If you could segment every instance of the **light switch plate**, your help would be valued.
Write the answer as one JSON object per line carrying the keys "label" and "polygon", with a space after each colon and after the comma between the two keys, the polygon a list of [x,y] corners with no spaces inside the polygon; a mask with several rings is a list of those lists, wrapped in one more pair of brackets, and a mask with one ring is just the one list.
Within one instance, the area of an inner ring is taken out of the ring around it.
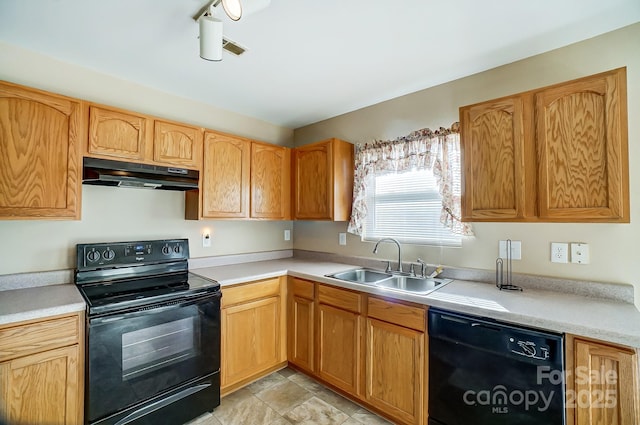
{"label": "light switch plate", "polygon": [[284,240],[286,241],[290,241],[291,239],[291,231],[289,229],[285,229],[284,232]]}
{"label": "light switch plate", "polygon": [[347,244],[346,237],[346,233],[339,233],[339,245],[345,245]]}
{"label": "light switch plate", "polygon": [[[521,260],[522,256],[521,251],[521,241],[511,241],[511,254],[512,260]],[[507,241],[502,239],[499,243],[499,257],[505,259],[507,258],[507,247],[506,249]]]}
{"label": "light switch plate", "polygon": [[571,243],[571,262],[578,264],[588,264],[590,260],[589,244],[584,243]]}
{"label": "light switch plate", "polygon": [[569,243],[551,243],[551,262],[556,263],[568,263],[568,255]]}

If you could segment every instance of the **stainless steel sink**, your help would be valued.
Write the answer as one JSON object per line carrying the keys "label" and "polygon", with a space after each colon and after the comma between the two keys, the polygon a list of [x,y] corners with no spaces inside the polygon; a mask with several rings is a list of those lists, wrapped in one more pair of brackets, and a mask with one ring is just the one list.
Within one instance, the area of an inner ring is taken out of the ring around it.
{"label": "stainless steel sink", "polygon": [[437,289],[442,285],[446,284],[452,281],[451,279],[427,278],[404,276],[393,276],[392,279],[376,282],[375,285],[381,287],[406,292],[424,295],[429,293]]}
{"label": "stainless steel sink", "polygon": [[452,281],[451,279],[429,278],[425,278],[394,274],[386,273],[382,271],[364,268],[359,268],[326,275],[328,277],[350,282],[370,285],[392,290],[423,295],[427,294]]}
{"label": "stainless steel sink", "polygon": [[375,284],[377,283],[393,277],[392,275],[381,271],[363,268],[359,268],[327,275],[325,276],[337,279],[351,282],[369,284]]}

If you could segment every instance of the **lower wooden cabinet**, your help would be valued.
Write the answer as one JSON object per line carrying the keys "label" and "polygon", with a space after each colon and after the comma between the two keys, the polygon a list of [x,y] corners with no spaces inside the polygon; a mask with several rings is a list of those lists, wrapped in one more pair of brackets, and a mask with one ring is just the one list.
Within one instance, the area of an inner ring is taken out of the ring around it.
{"label": "lower wooden cabinet", "polygon": [[567,336],[567,425],[640,425],[640,379],[638,373],[638,355],[634,349],[627,347],[570,336]]}
{"label": "lower wooden cabinet", "polygon": [[80,313],[69,316],[53,318],[48,320],[25,322],[0,328],[0,422],[11,424],[27,424],[78,425],[83,423],[83,376],[82,355],[84,351],[83,332],[84,323]]}
{"label": "lower wooden cabinet", "polygon": [[343,310],[327,305],[318,306],[318,325],[319,349],[318,373],[319,377],[341,389],[353,394],[360,394],[359,384],[361,367],[360,355],[361,351],[361,316],[357,313]]}
{"label": "lower wooden cabinet", "polygon": [[222,289],[221,329],[222,333],[221,350],[221,393],[225,394],[260,377],[266,373],[285,365],[286,359],[285,338],[286,326],[284,309],[287,305],[283,301],[284,279],[276,278]]}
{"label": "lower wooden cabinet", "polygon": [[287,317],[288,361],[298,367],[308,372],[314,373],[315,369],[315,329],[316,308],[315,303],[315,284],[312,282],[295,278],[290,278],[288,290],[289,303]]}
{"label": "lower wooden cabinet", "polygon": [[[375,298],[369,298],[368,316],[366,323],[366,382],[365,399],[368,403],[386,413],[400,423],[409,424],[422,424],[425,420],[426,391],[425,370],[425,309],[387,301]],[[411,330],[407,325],[417,327]],[[386,321],[379,320],[372,317],[377,317]]]}

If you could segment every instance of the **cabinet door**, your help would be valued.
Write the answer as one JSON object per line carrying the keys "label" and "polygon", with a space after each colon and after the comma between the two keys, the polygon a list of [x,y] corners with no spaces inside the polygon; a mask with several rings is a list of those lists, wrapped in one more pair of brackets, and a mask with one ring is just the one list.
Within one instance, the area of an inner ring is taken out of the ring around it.
{"label": "cabinet door", "polygon": [[147,117],[136,115],[122,111],[109,109],[92,105],[89,110],[89,137],[88,152],[89,156],[107,157],[117,160],[134,160],[141,162],[150,157],[146,152],[150,147],[148,128],[150,121]]}
{"label": "cabinet door", "polygon": [[359,314],[346,311],[326,305],[320,304],[318,308],[319,319],[318,328],[319,350],[318,372],[319,376],[326,381],[354,395],[360,394],[360,388],[361,364],[360,360],[361,350],[361,318]]}
{"label": "cabinet door", "polygon": [[314,372],[314,360],[315,318],[314,283],[300,279],[290,277],[288,289],[288,295],[289,299],[287,324],[288,332],[288,361],[310,372]]}
{"label": "cabinet door", "polygon": [[530,118],[530,102],[526,102],[526,96],[516,96],[460,108],[461,138],[464,186],[462,204],[463,220],[474,221],[492,221],[521,220],[528,216],[535,215],[535,186],[527,187],[527,183],[535,185],[535,177],[525,174],[526,167],[534,171],[536,167],[531,167],[531,161],[535,161],[535,152],[527,139],[531,133],[526,134],[527,126],[531,125]]}
{"label": "cabinet door", "polygon": [[157,120],[154,123],[154,139],[153,143],[154,153],[154,161],[171,166],[172,165],[196,169],[200,169],[202,160],[202,146],[203,134],[202,129]]}
{"label": "cabinet door", "polygon": [[626,92],[626,69],[622,68],[606,73],[541,90],[535,96],[539,166],[539,215],[544,220],[582,222],[604,221],[611,222],[629,222],[628,170]]}
{"label": "cabinet door", "polygon": [[249,197],[250,141],[243,139],[211,132],[206,132],[204,143],[204,158],[202,184],[202,217],[207,218],[248,218]]}
{"label": "cabinet door", "polygon": [[85,125],[86,121],[79,101],[17,86],[9,83],[0,83],[0,217],[14,219],[45,218],[65,218],[78,219],[80,215],[80,197],[81,139],[86,129]]}
{"label": "cabinet door", "polygon": [[333,207],[333,185],[332,162],[332,144],[328,142],[322,142],[294,149],[294,177],[295,183],[294,206],[296,219],[308,219],[331,220]]}
{"label": "cabinet door", "polygon": [[409,424],[422,424],[424,392],[424,333],[369,318],[367,322],[366,375],[366,388],[365,397],[368,402],[398,419],[399,422]]}
{"label": "cabinet door", "polygon": [[573,345],[575,366],[570,371],[570,377],[574,386],[574,391],[569,391],[569,408],[575,407],[575,425],[630,425],[640,423],[640,415],[638,403],[639,382],[637,367],[637,355],[632,349],[606,344],[601,344],[576,338]]}
{"label": "cabinet door", "polygon": [[251,150],[251,218],[286,219],[290,218],[290,166],[290,149],[283,147],[263,144],[253,142]]}
{"label": "cabinet door", "polygon": [[23,357],[0,364],[0,419],[4,415],[7,423],[66,425],[80,424],[82,410],[78,374],[79,345],[74,345]]}
{"label": "cabinet door", "polygon": [[221,383],[223,389],[253,375],[277,365],[280,361],[281,340],[280,323],[280,297],[271,297],[264,299],[250,302],[222,309],[221,330],[222,330]]}

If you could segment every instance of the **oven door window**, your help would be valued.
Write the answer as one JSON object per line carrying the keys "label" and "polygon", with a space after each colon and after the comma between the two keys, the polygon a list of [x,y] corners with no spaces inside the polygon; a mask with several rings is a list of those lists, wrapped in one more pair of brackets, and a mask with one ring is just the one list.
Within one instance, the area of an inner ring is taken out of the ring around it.
{"label": "oven door window", "polygon": [[88,357],[89,361],[88,414],[90,421],[105,417],[116,411],[136,404],[183,383],[219,370],[219,338],[220,326],[219,298],[204,301],[180,304],[137,312],[90,320],[88,337],[89,343]]}

